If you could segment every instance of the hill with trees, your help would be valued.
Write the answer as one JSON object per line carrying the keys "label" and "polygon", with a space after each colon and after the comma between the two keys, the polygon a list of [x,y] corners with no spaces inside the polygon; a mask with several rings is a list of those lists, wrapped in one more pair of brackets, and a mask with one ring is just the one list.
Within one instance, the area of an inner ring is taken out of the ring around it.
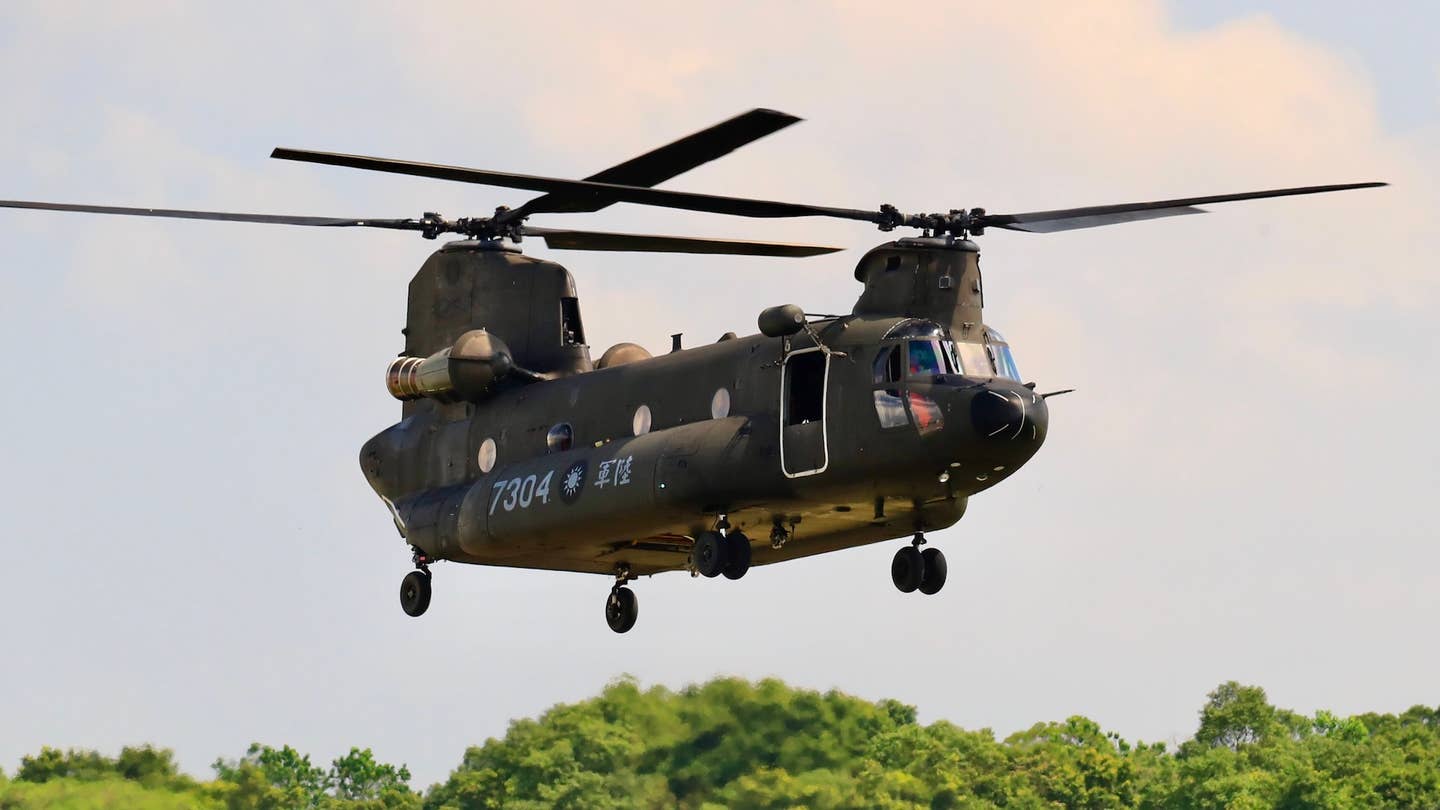
{"label": "hill with trees", "polygon": [[90,751],[43,749],[0,780],[0,810],[132,808],[213,808],[217,810],[453,810],[481,808],[1083,808],[1440,808],[1440,708],[1414,707],[1400,714],[1366,714],[1343,718],[1322,710],[1311,717],[1272,706],[1261,688],[1228,682],[1208,695],[1194,737],[1177,746],[1128,741],[1083,716],[1041,723],[1000,740],[988,730],[969,731],[943,721],[921,726],[914,708],[891,700],[871,702],[840,693],[794,689],[780,682],[723,678],[677,691],[619,680],[588,701],[554,707],[539,718],[515,721],[504,737],[469,748],[447,780],[421,793],[410,788],[408,769],[376,761],[369,749],[354,748],[324,768],[289,746],[253,745],[242,757],[214,763],[214,778],[202,782],[177,771],[171,751],[150,746],[126,747],[114,758]]}

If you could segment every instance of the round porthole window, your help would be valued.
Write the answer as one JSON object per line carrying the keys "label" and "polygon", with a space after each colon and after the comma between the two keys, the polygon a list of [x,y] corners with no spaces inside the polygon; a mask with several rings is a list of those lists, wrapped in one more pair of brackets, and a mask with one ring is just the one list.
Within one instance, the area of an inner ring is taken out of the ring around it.
{"label": "round porthole window", "polygon": [[634,436],[641,436],[651,431],[652,419],[651,411],[648,405],[642,404],[635,411],[632,421],[632,431]]}
{"label": "round porthole window", "polygon": [[482,443],[478,452],[478,462],[481,473],[489,473],[495,466],[497,454],[496,444],[493,438],[486,438]]}
{"label": "round porthole window", "polygon": [[729,415],[730,407],[730,394],[726,388],[722,387],[717,389],[712,397],[711,406],[711,414],[713,419],[721,419],[725,418]]}
{"label": "round porthole window", "polygon": [[555,425],[548,431],[546,441],[548,451],[552,453],[564,452],[572,448],[573,440],[573,431],[569,423],[560,423]]}

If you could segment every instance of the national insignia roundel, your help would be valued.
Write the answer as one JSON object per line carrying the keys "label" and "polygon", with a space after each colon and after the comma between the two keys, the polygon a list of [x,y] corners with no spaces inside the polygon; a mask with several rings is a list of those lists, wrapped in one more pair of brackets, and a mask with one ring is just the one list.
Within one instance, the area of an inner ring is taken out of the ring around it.
{"label": "national insignia roundel", "polygon": [[580,460],[571,465],[562,476],[559,487],[562,501],[567,504],[573,504],[582,493],[585,486],[588,465],[585,460]]}

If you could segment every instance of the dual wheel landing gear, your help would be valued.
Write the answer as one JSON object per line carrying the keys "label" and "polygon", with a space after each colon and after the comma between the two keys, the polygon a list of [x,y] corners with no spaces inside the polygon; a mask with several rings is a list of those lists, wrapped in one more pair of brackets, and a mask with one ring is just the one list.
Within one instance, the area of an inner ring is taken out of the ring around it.
{"label": "dual wheel landing gear", "polygon": [[733,581],[739,579],[747,573],[751,562],[751,547],[749,538],[742,532],[732,531],[722,535],[719,531],[703,531],[696,536],[692,553],[692,564],[698,573],[709,579],[722,574]]}
{"label": "dual wheel landing gear", "polygon": [[911,545],[901,548],[893,558],[891,571],[892,581],[897,589],[904,593],[909,593],[917,590],[928,595],[933,595],[943,589],[947,576],[947,566],[944,554],[938,548],[929,548],[921,551],[920,546],[926,542],[922,533],[917,533]]}
{"label": "dual wheel landing gear", "polygon": [[624,585],[633,579],[628,565],[620,564],[616,571],[616,583],[612,588],[605,605],[605,616],[607,624],[615,633],[625,633],[633,627],[638,617],[638,601],[633,591]]}
{"label": "dual wheel landing gear", "polygon": [[432,594],[431,583],[432,576],[428,564],[432,561],[417,549],[412,556],[417,570],[411,572],[402,579],[400,591],[400,599],[402,608],[406,614],[412,617],[418,617],[425,613],[429,606]]}

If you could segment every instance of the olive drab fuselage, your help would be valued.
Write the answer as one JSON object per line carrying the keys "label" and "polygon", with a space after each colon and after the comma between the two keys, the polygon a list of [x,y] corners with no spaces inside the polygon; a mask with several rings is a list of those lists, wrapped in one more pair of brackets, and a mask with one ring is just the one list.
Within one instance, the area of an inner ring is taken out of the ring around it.
{"label": "olive drab fuselage", "polygon": [[972,243],[951,239],[909,239],[877,247],[862,259],[855,273],[866,286],[852,315],[818,320],[790,337],[727,337],[715,343],[596,368],[585,344],[574,281],[563,267],[484,243],[454,242],[432,255],[411,283],[404,355],[420,357],[445,348],[468,330],[482,328],[504,340],[527,375],[511,379],[477,402],[406,401],[402,420],[366,443],[361,466],[407,541],[429,558],[481,564],[610,573],[623,565],[636,575],[687,568],[694,538],[722,517],[753,540],[753,564],[763,564],[948,527],[962,517],[968,497],[1005,479],[1034,454],[1045,438],[1045,401],[1030,388],[965,358],[996,357],[995,334],[983,325],[978,252]]}

